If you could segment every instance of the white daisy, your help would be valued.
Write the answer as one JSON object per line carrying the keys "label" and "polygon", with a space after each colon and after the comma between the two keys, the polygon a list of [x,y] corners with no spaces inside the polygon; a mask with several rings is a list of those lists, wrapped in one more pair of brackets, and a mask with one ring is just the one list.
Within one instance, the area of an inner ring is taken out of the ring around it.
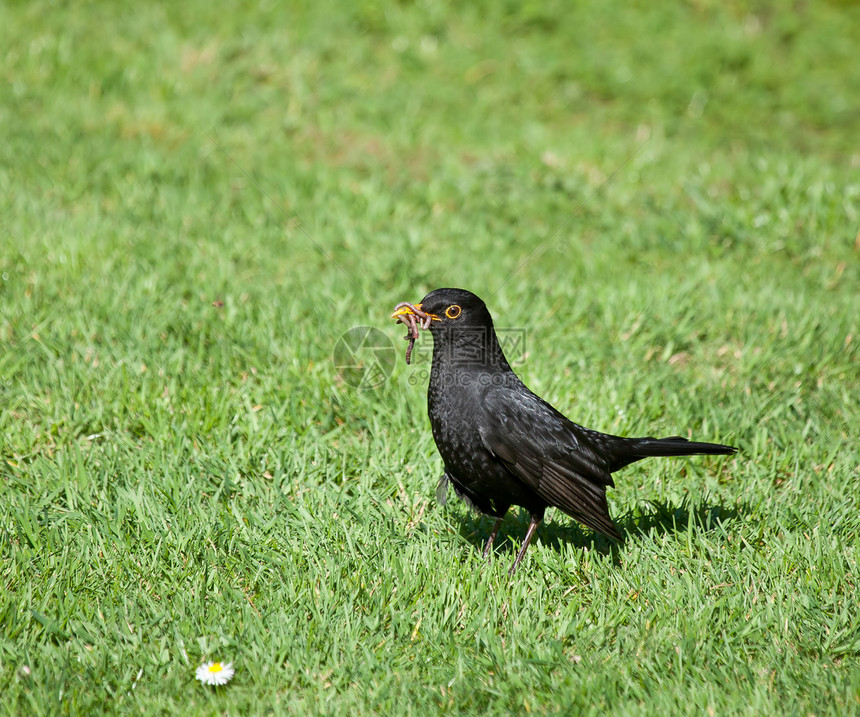
{"label": "white daisy", "polygon": [[196,671],[196,678],[205,684],[217,686],[223,685],[230,681],[235,673],[232,663],[224,663],[216,661],[214,662],[207,662],[199,666]]}

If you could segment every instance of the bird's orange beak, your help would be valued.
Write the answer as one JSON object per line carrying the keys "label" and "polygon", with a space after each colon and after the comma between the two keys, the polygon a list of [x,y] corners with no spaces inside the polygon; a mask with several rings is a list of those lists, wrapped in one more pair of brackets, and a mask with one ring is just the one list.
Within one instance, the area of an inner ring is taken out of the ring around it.
{"label": "bird's orange beak", "polygon": [[[408,315],[416,315],[410,306],[405,306],[396,310],[391,316],[391,318],[397,318],[401,316]],[[432,320],[439,321],[441,320],[437,315],[433,314],[429,314]],[[422,304],[418,303],[413,306],[420,311],[422,310]]]}
{"label": "bird's orange beak", "polygon": [[[397,318],[397,317],[411,314],[415,314],[409,306],[404,306],[394,312],[391,316],[391,318]],[[422,304],[416,304],[414,308],[421,310]]]}

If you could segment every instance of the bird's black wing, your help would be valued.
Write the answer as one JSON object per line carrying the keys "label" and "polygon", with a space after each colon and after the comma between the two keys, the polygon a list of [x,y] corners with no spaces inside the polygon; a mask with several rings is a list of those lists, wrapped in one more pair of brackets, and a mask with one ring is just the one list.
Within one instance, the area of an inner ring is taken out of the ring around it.
{"label": "bird's black wing", "polygon": [[606,462],[593,443],[591,432],[575,424],[525,387],[521,385],[491,387],[484,396],[484,410],[479,421],[479,427],[485,447],[502,462],[515,477],[537,493],[542,499],[600,533],[621,539],[609,515],[605,493],[606,487],[614,485]]}

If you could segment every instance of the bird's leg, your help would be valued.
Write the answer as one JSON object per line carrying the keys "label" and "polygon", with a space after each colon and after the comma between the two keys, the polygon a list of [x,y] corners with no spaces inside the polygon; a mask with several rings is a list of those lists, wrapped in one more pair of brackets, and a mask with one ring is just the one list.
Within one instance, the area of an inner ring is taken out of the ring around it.
{"label": "bird's leg", "polygon": [[509,575],[513,576],[525,553],[533,537],[542,518],[532,514],[530,523],[524,540],[520,550],[514,562],[509,571]]}
{"label": "bird's leg", "polygon": [[503,518],[498,518],[495,523],[485,546],[483,552],[483,557],[486,558],[490,555],[493,543],[496,537],[502,523]]}

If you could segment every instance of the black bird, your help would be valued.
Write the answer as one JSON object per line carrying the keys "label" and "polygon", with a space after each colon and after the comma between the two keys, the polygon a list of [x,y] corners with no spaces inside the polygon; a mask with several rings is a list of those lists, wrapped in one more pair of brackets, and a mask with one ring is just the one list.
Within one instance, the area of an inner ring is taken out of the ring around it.
{"label": "black bird", "polygon": [[736,448],[721,444],[693,442],[679,436],[657,439],[652,437],[628,438],[602,433],[576,424],[527,388],[512,370],[501,349],[488,308],[479,297],[464,289],[442,288],[428,293],[418,305],[400,303],[392,316],[410,327],[410,344],[418,335],[418,326],[430,330],[434,344],[428,392],[428,412],[433,436],[446,468],[437,492],[443,496],[448,482],[457,494],[475,509],[496,519],[482,555],[488,557],[503,518],[513,504],[528,509],[531,519],[527,534],[509,572],[513,575],[548,507],[555,507],[594,530],[617,540],[622,539],[609,514],[605,489],[614,485],[611,473],[645,457],[736,453]]}

